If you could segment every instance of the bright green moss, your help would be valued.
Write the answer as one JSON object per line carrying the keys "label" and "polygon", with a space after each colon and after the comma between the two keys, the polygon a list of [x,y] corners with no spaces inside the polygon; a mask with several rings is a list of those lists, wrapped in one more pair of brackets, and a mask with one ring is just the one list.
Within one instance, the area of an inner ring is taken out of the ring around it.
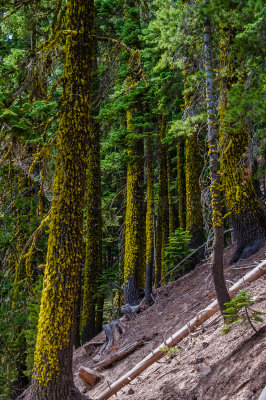
{"label": "bright green moss", "polygon": [[[55,175],[54,179],[50,229],[39,320],[36,350],[34,360],[34,370],[32,388],[32,399],[38,392],[37,398],[49,398],[55,385],[60,392],[60,381],[69,382],[69,391],[71,386],[71,370],[73,333],[83,247],[82,243],[83,225],[84,189],[86,174],[87,150],[89,131],[90,89],[92,58],[92,37],[93,1],[69,0],[67,10],[67,27],[71,30],[79,29],[76,35],[68,35],[66,41],[66,58],[63,73],[63,92],[61,110],[61,117],[57,134],[57,145],[58,149]],[[61,385],[61,389],[66,393],[68,389]]]}
{"label": "bright green moss", "polygon": [[146,266],[153,263],[153,259],[154,237],[154,222],[153,224],[154,218],[154,185],[153,168],[152,151],[151,142],[150,138],[147,138],[147,191],[146,226]]}
{"label": "bright green moss", "polygon": [[165,274],[165,270],[162,262],[164,255],[164,249],[168,242],[169,232],[169,213],[168,190],[167,165],[167,145],[162,143],[165,136],[166,130],[166,120],[164,115],[161,115],[158,120],[158,130],[159,152],[159,178],[157,216],[156,243],[155,277],[155,284],[159,282],[163,278]]}
{"label": "bright green moss", "polygon": [[203,219],[201,201],[201,192],[199,182],[201,171],[202,169],[201,158],[199,150],[199,144],[196,135],[186,137],[186,205],[187,209],[186,216],[186,230],[190,232],[193,241],[193,237],[202,236],[203,228]]}
{"label": "bright green moss", "polygon": [[184,167],[185,163],[184,158],[184,143],[183,138],[179,138],[178,140],[177,149],[177,174],[178,196],[178,211],[179,223],[179,227],[184,230],[186,229],[186,195],[185,174],[184,170],[185,171]]}
{"label": "bright green moss", "polygon": [[101,182],[100,159],[100,149],[98,129],[98,125],[91,120],[91,126],[89,129],[89,134],[90,146],[88,154],[87,193],[86,199],[87,201],[87,207],[86,236],[86,253],[84,273],[84,282],[81,323],[82,337],[83,342],[88,341],[96,333],[95,328],[95,309],[97,302],[96,296],[98,291],[98,275],[102,270],[102,228],[101,205]]}

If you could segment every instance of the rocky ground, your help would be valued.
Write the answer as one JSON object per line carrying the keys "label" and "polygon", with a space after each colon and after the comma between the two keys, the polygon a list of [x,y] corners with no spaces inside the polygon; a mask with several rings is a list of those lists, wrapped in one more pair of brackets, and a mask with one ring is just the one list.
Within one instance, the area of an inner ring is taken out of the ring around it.
{"label": "rocky ground", "polygon": [[[250,326],[236,325],[229,334],[223,335],[220,331],[223,327],[222,317],[217,313],[202,325],[198,331],[183,340],[173,354],[166,356],[152,365],[138,377],[112,397],[118,400],[257,400],[266,384],[266,315],[263,323],[257,323],[258,334],[254,332]],[[131,321],[123,322],[126,326],[126,331],[117,344],[115,350],[136,340],[144,340],[144,346],[108,368],[101,371],[103,377],[92,390],[88,390],[76,374],[80,366],[89,366],[92,360],[93,354],[89,356],[85,349],[86,345],[80,348],[74,352],[73,366],[76,386],[89,398],[94,399],[113,382],[134,366],[172,334],[182,327],[213,300],[214,296],[210,263],[206,261],[200,265],[192,272],[176,281],[156,290],[154,294],[155,302],[153,306],[135,316]],[[257,253],[245,261],[229,266],[229,260],[233,250],[232,246],[226,251],[224,268],[228,286],[232,285],[253,268],[262,260],[266,258],[266,246]],[[256,303],[252,308],[266,312],[266,294],[265,285],[266,275],[249,285],[250,293],[256,295]],[[103,332],[92,341],[104,341],[105,334]]]}

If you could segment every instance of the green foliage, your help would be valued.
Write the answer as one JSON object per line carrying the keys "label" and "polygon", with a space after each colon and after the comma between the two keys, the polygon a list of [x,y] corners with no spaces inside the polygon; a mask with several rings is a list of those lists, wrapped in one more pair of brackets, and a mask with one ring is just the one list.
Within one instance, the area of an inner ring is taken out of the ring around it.
{"label": "green foliage", "polygon": [[25,281],[19,282],[18,292],[15,303],[12,295],[13,293],[12,274],[7,271],[5,273],[1,273],[1,279],[0,294],[1,298],[0,319],[1,330],[0,341],[0,366],[0,396],[3,396],[8,399],[14,395],[14,387],[21,385],[20,379],[23,374],[25,363],[26,342],[24,329],[27,323],[27,298],[26,291],[22,289],[25,285]]}
{"label": "green foliage", "polygon": [[173,347],[169,348],[166,344],[165,346],[163,346],[159,349],[165,353],[165,357],[166,356],[170,358],[174,358],[179,352],[181,350],[177,347]]}
{"label": "green foliage", "polygon": [[[225,334],[229,333],[235,325],[240,323],[244,323],[245,325],[250,324],[253,329],[256,330],[251,322],[263,322],[261,316],[266,314],[266,313],[254,310],[249,308],[252,304],[256,303],[255,302],[254,295],[248,295],[249,290],[242,290],[229,302],[225,304],[227,308],[223,313],[224,320],[226,327],[220,331]],[[248,307],[249,309],[249,314],[248,311]]]}
{"label": "green foliage", "polygon": [[[164,261],[163,261],[165,268],[166,273],[168,273],[182,260],[193,251],[189,248],[189,244],[191,237],[187,231],[183,231],[181,228],[177,228],[171,237],[169,237],[169,242],[165,249],[164,257]],[[175,280],[177,276],[181,272],[176,272],[170,279]],[[184,272],[188,263],[184,263],[182,267],[182,271]]]}

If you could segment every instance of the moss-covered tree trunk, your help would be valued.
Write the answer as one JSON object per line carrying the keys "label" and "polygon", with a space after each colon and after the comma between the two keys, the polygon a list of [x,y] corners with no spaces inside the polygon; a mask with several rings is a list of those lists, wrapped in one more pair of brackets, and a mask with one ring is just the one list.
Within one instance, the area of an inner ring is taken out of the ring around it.
{"label": "moss-covered tree trunk", "polygon": [[[185,147],[186,149],[185,174],[186,188],[186,230],[190,232],[191,237],[190,248],[198,248],[203,242],[203,220],[201,200],[201,189],[199,183],[200,176],[202,168],[202,164],[201,160],[198,134],[194,133],[186,137]],[[192,100],[191,96],[188,95],[186,91],[188,89],[187,80],[187,71],[185,68],[184,75],[184,86],[185,92],[184,96],[185,106],[185,110],[189,107]],[[200,253],[197,253],[193,261],[194,263],[198,261],[200,257]]]}
{"label": "moss-covered tree trunk", "polygon": [[86,252],[84,274],[84,283],[82,309],[82,318],[81,322],[82,336],[82,344],[94,337],[97,333],[96,326],[96,308],[98,301],[97,295],[98,291],[98,275],[102,270],[102,227],[101,204],[101,178],[100,155],[99,123],[92,118],[91,123],[91,128],[89,136],[89,141],[90,145],[88,155],[87,190],[87,197],[86,216],[87,220],[86,227]]}
{"label": "moss-covered tree trunk", "polygon": [[168,198],[169,218],[169,236],[171,236],[174,232],[174,228],[175,224],[174,223],[174,215],[173,202],[171,186],[171,169],[172,171],[171,164],[171,156],[169,150],[167,150],[167,173],[168,193]]}
{"label": "moss-covered tree trunk", "polygon": [[151,295],[152,291],[152,287],[154,264],[154,187],[153,156],[152,143],[149,137],[146,140],[146,157],[147,179],[147,196],[146,219],[146,266],[145,289],[145,298],[150,305],[153,301]]}
{"label": "moss-covered tree trunk", "polygon": [[187,207],[186,216],[186,229],[191,235],[191,239],[190,246],[195,249],[200,246],[203,242],[203,218],[201,200],[201,191],[199,183],[200,176],[202,168],[201,155],[200,155],[198,139],[196,134],[187,137],[186,140],[186,209]]}
{"label": "moss-covered tree trunk", "polygon": [[[124,263],[124,294],[125,302],[133,305],[138,303],[138,275],[143,268],[142,264],[143,260],[143,256],[141,252],[143,251],[142,245],[143,237],[143,226],[142,215],[144,207],[144,203],[143,188],[144,184],[143,177],[143,139],[138,137],[138,132],[135,130],[135,136],[128,145],[128,157],[129,159],[127,169],[127,185],[126,208],[125,250]],[[133,128],[131,123],[132,115],[132,111],[127,111],[127,130],[131,133]]]}
{"label": "moss-covered tree trunk", "polygon": [[233,128],[230,124],[225,121],[225,117],[227,109],[228,95],[228,91],[232,86],[234,78],[234,70],[229,61],[230,44],[233,40],[232,33],[227,31],[221,30],[223,38],[220,43],[220,69],[221,73],[220,86],[219,116],[220,128],[220,133],[219,137],[222,157],[221,158],[221,165],[222,187],[224,194],[227,211],[229,215],[233,230],[233,236],[237,243],[236,251],[231,259],[231,263],[235,263],[240,259],[244,259],[257,251],[265,243],[266,225],[265,216],[256,194],[253,183],[252,176],[252,170],[249,165],[247,155],[249,140],[248,134],[245,126]]}
{"label": "moss-covered tree trunk", "polygon": [[158,164],[159,168],[158,196],[157,215],[156,238],[156,253],[155,276],[155,285],[162,280],[165,274],[165,271],[163,266],[164,250],[168,242],[169,232],[169,215],[168,192],[167,167],[167,145],[162,142],[165,136],[166,130],[166,119],[164,115],[160,115],[158,119],[158,149],[159,147],[158,156],[159,160]]}
{"label": "moss-covered tree trunk", "polygon": [[183,138],[178,138],[177,149],[177,177],[178,199],[178,213],[179,227],[184,230],[186,229],[186,194],[185,171],[185,157],[184,153],[185,149],[185,142]]}
{"label": "moss-covered tree trunk", "polygon": [[57,159],[53,190],[53,195],[47,257],[43,286],[36,347],[31,393],[31,400],[66,400],[83,398],[74,387],[72,369],[72,359],[74,332],[74,325],[82,255],[84,192],[86,173],[87,152],[89,131],[89,112],[92,59],[93,1],[69,0],[67,4],[66,57],[63,74],[62,112],[57,134]]}
{"label": "moss-covered tree trunk", "polygon": [[[125,246],[124,259],[124,297],[125,303],[134,304],[138,303],[138,295],[139,289],[144,289],[145,283],[145,224],[144,201],[144,144],[140,128],[135,128],[133,121],[134,116],[141,108],[141,100],[136,98],[131,107],[127,112],[128,148],[127,183],[126,210]],[[140,19],[137,0],[127,0],[125,3],[125,19],[126,23],[125,30],[125,41],[127,45],[138,50],[140,46],[138,35],[140,31]],[[129,71],[126,83],[129,90],[134,86],[139,79],[139,65],[137,61],[137,51],[134,57],[135,63],[130,58],[128,63]]]}

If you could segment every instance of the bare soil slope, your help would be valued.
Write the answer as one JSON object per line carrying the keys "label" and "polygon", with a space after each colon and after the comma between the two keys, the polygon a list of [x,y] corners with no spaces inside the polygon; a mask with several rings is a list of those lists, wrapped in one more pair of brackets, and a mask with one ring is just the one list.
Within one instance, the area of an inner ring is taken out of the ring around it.
{"label": "bare soil slope", "polygon": [[[178,352],[162,359],[151,366],[137,378],[118,392],[116,399],[121,400],[129,399],[134,400],[257,400],[266,383],[266,328],[265,323],[256,325],[259,331],[256,335],[250,326],[236,326],[229,334],[224,336],[220,331],[223,327],[222,317],[217,314],[210,319],[196,332],[185,339],[180,343]],[[155,290],[155,304],[126,323],[126,332],[115,349],[137,340],[143,340],[145,345],[111,367],[102,371],[104,378],[91,390],[87,390],[77,375],[78,367],[90,365],[93,355],[89,357],[84,346],[75,351],[73,362],[76,386],[91,399],[97,399],[97,395],[107,388],[109,382],[113,382],[134,366],[168,337],[184,325],[213,300],[214,292],[212,281],[210,264],[206,262],[198,266],[194,271],[174,282]],[[227,265],[234,248],[227,249],[225,256],[225,274],[229,287],[237,281],[257,264],[266,257],[264,248],[248,259],[232,266]],[[251,293],[257,295],[257,301],[254,308],[266,312],[266,304],[265,275],[249,286]],[[103,332],[92,341],[103,341],[105,336]]]}

